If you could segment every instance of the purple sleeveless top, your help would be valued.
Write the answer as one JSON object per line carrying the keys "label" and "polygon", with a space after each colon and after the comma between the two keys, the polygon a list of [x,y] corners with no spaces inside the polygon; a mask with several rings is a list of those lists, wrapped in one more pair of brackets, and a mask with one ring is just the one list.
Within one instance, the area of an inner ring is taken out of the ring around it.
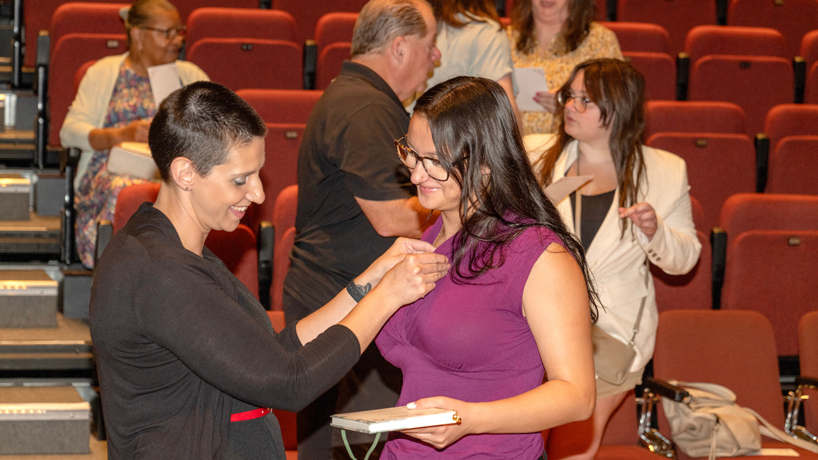
{"label": "purple sleeveless top", "polygon": [[[500,268],[491,270],[467,284],[455,284],[450,274],[436,283],[436,288],[424,298],[399,310],[385,325],[376,342],[384,357],[403,371],[403,384],[398,406],[426,397],[443,396],[470,402],[492,401],[511,397],[535,388],[543,383],[544,368],[536,343],[522,310],[523,289],[534,264],[550,243],[562,244],[556,234],[542,227],[530,227],[504,248],[505,262]],[[381,459],[537,459],[543,454],[543,441],[540,433],[470,435],[440,451],[400,433],[392,432]],[[432,242],[440,231],[443,220],[439,220],[423,234],[423,241]],[[452,237],[435,250],[452,259]],[[462,265],[468,268],[468,259]]]}

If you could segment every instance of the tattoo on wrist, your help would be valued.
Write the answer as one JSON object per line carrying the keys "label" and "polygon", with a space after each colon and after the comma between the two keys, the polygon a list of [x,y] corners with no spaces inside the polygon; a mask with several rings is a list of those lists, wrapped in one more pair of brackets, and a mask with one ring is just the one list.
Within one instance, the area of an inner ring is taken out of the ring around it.
{"label": "tattoo on wrist", "polygon": [[349,294],[356,302],[360,302],[364,297],[372,288],[371,283],[367,283],[367,284],[363,286],[355,284],[353,279],[346,287],[346,289]]}

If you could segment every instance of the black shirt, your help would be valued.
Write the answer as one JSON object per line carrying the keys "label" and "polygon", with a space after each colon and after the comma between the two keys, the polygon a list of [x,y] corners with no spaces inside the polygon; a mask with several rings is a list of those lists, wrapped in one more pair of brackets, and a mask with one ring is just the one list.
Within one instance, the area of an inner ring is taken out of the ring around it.
{"label": "black shirt", "polygon": [[388,238],[378,235],[354,198],[381,201],[410,198],[414,192],[408,171],[398,158],[393,141],[407,133],[409,117],[399,99],[385,81],[372,70],[361,64],[345,61],[341,72],[324,92],[310,116],[300,148],[298,162],[298,201],[295,244],[291,254],[291,264],[284,286],[286,294],[313,311],[326,303],[352,279],[363,271],[394,242],[394,238]]}
{"label": "black shirt", "polygon": [[101,388],[101,396],[107,426],[109,458],[183,459],[226,458],[285,458],[280,430],[273,414],[254,420],[230,423],[230,414],[265,407],[297,411],[341,378],[359,358],[360,346],[353,332],[336,324],[302,348],[293,323],[276,335],[264,310],[247,288],[229,272],[221,261],[205,248],[201,257],[185,249],[169,219],[147,202],[111,240],[95,271],[91,299],[90,323]]}

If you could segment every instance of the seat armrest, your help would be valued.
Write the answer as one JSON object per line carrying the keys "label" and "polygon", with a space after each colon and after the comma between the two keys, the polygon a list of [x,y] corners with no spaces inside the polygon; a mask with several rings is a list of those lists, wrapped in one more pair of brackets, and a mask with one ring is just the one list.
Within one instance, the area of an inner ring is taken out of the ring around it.
{"label": "seat armrest", "polygon": [[105,249],[113,236],[113,227],[111,221],[106,220],[102,220],[98,222],[97,235],[94,257],[95,264],[101,257]]}
{"label": "seat armrest", "polygon": [[64,170],[65,181],[64,186],[64,201],[61,213],[61,262],[67,265],[74,263],[78,260],[76,249],[75,228],[74,187],[74,178],[76,165],[67,160]]}
{"label": "seat armrest", "polygon": [[795,379],[796,386],[801,388],[818,389],[818,378],[806,376],[800,376]]}
{"label": "seat armrest", "polygon": [[794,103],[799,104],[804,102],[807,68],[807,64],[804,58],[800,56],[795,56],[793,60],[794,80]]}
{"label": "seat armrest", "polygon": [[23,28],[23,0],[14,0],[13,5],[13,24],[12,59],[12,68],[11,83],[13,88],[19,88],[22,84],[22,75],[24,39]]}
{"label": "seat armrest", "polygon": [[303,53],[304,67],[304,89],[308,90],[315,89],[316,81],[317,53],[317,43],[313,40],[306,40]]}
{"label": "seat armrest", "polygon": [[41,31],[37,39],[37,48],[35,82],[34,89],[37,95],[37,111],[35,123],[35,146],[33,162],[34,166],[39,169],[45,169],[47,148],[49,132],[49,124],[48,101],[49,97],[48,90],[48,82],[50,51],[50,37],[47,31]]}
{"label": "seat armrest", "polygon": [[676,78],[676,100],[683,101],[687,100],[690,68],[690,59],[688,54],[684,52],[680,52],[677,56],[676,65],[676,69],[677,73]]}
{"label": "seat armrest", "polygon": [[755,137],[754,141],[756,153],[756,193],[764,193],[768,177],[768,170],[770,146],[769,138],[763,133],[758,133]]}
{"label": "seat armrest", "polygon": [[270,292],[272,284],[274,244],[274,237],[275,231],[271,222],[267,221],[262,221],[259,226],[257,239],[259,290],[259,300],[266,310],[270,310],[271,306],[271,301]]}
{"label": "seat armrest", "polygon": [[649,390],[655,395],[663,397],[676,402],[683,402],[686,398],[690,396],[688,392],[679,386],[673,385],[663,380],[652,378],[648,378],[644,385]]}
{"label": "seat armrest", "polygon": [[711,267],[712,309],[720,309],[721,292],[724,281],[726,260],[727,240],[727,233],[720,227],[714,227],[711,231],[710,240],[712,253],[711,256]]}

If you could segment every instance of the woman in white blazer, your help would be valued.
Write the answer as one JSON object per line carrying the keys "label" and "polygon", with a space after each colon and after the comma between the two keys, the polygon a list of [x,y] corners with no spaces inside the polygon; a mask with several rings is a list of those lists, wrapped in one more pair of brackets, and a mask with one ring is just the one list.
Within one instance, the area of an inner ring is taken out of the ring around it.
{"label": "woman in white blazer", "polygon": [[[669,274],[685,274],[697,263],[701,248],[693,222],[685,162],[676,155],[643,145],[645,122],[644,77],[629,64],[613,59],[602,59],[581,63],[558,93],[560,124],[557,134],[526,136],[526,143],[533,166],[544,187],[566,176],[594,176],[579,189],[556,204],[565,222],[581,238],[591,270],[596,280],[603,309],[599,313],[598,327],[623,343],[630,341],[643,299],[644,305],[635,340],[636,356],[625,383],[616,386],[597,378],[597,402],[594,414],[588,421],[575,423],[552,429],[548,445],[548,459],[590,459],[594,457],[609,417],[622,401],[626,393],[640,383],[643,370],[653,354],[658,317],[653,280],[648,274],[647,259]],[[575,221],[577,207],[581,208],[578,233]],[[579,192],[580,206],[575,205]]]}

